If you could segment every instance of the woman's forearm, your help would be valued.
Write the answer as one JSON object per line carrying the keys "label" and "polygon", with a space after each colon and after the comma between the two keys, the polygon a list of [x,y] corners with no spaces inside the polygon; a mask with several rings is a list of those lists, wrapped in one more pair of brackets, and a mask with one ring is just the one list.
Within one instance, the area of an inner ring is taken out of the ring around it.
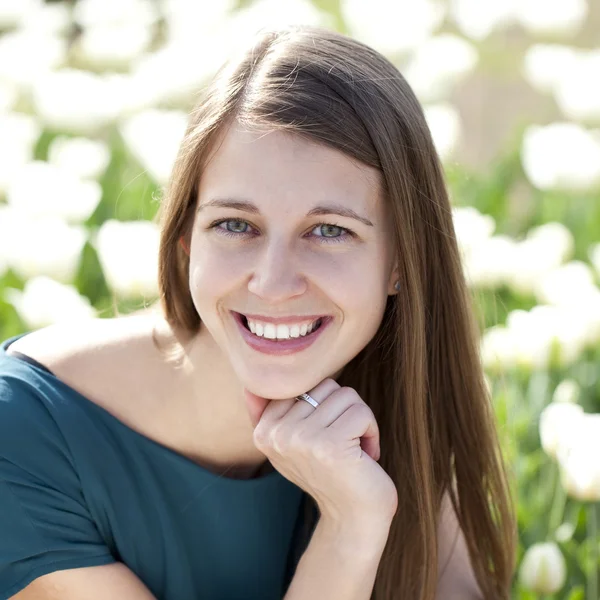
{"label": "woman's forearm", "polygon": [[333,527],[320,520],[308,546],[301,558],[284,600],[313,600],[319,598],[342,600],[370,600],[379,563],[386,543],[389,528],[376,527],[369,531],[359,532],[344,528]]}

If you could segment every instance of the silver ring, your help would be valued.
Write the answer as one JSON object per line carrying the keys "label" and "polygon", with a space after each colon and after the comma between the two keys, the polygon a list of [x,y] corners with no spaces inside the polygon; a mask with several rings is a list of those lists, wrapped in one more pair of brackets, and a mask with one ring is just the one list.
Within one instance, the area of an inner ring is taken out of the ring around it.
{"label": "silver ring", "polygon": [[310,404],[315,408],[318,408],[319,404],[307,393],[304,393],[296,397],[297,400],[304,400]]}

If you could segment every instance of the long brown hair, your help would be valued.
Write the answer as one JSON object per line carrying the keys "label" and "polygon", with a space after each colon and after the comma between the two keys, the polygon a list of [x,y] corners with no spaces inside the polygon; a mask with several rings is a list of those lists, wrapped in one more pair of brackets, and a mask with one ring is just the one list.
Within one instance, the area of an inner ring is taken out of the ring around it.
{"label": "long brown hair", "polygon": [[158,216],[161,227],[159,266],[160,303],[169,324],[193,336],[202,325],[188,290],[188,257],[178,242],[181,236],[189,240],[200,177],[218,136],[234,121],[246,126],[283,130],[326,145],[379,170],[391,220],[391,228],[400,274],[400,292],[389,296],[382,323],[375,337],[344,369],[337,383],[354,388],[373,411],[381,431],[381,465],[399,488],[399,505],[379,567],[373,592],[374,600],[401,598],[433,600],[437,581],[437,539],[442,497],[449,495],[467,543],[476,578],[486,599],[508,599],[513,572],[516,539],[513,505],[479,354],[479,330],[472,308],[472,299],[463,274],[443,172],[419,102],[395,66],[372,48],[334,31],[308,26],[294,26],[259,32],[245,52],[224,64],[194,110]]}

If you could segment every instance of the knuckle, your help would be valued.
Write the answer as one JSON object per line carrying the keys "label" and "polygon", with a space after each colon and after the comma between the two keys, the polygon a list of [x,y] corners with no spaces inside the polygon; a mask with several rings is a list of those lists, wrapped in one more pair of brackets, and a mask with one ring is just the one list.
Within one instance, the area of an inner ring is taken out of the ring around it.
{"label": "knuckle", "polygon": [[269,431],[265,428],[258,425],[255,429],[253,435],[253,441],[255,445],[258,449],[266,449],[269,445],[271,436]]}
{"label": "knuckle", "polygon": [[336,445],[334,441],[329,438],[320,438],[312,447],[312,452],[314,457],[320,462],[326,464],[330,463],[335,457],[336,449]]}

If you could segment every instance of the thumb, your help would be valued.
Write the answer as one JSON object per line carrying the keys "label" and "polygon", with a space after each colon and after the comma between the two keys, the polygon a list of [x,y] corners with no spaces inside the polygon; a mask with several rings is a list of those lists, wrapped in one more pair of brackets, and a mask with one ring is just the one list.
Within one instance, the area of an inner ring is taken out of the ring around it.
{"label": "thumb", "polygon": [[245,405],[248,411],[253,428],[255,428],[260,420],[264,411],[270,402],[270,400],[256,395],[244,388],[243,393]]}

